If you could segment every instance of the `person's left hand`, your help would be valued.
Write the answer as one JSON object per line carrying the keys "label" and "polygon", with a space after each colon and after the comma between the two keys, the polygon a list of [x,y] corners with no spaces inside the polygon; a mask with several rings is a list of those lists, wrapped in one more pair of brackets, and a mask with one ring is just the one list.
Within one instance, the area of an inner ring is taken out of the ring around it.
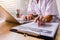
{"label": "person's left hand", "polygon": [[21,17],[24,21],[28,21],[34,19],[34,15],[33,14],[30,14],[26,15],[22,15]]}
{"label": "person's left hand", "polygon": [[32,14],[28,14],[27,16],[27,20],[32,20],[34,17],[34,15]]}

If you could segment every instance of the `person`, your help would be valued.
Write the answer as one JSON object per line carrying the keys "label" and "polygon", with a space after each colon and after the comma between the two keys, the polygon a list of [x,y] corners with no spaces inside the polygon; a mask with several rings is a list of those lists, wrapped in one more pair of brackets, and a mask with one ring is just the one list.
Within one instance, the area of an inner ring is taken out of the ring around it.
{"label": "person", "polygon": [[[55,15],[58,16],[59,14],[57,9],[56,0],[29,0],[28,10],[27,13],[29,14],[27,16],[23,16],[23,18],[24,20],[30,20],[34,18],[34,15],[36,15],[37,14],[38,16],[35,18],[35,22],[38,23],[39,26],[41,24],[44,23],[44,21],[46,22],[50,22],[52,20],[53,15]],[[44,19],[43,21],[42,19]],[[42,21],[41,20],[42,20]]]}

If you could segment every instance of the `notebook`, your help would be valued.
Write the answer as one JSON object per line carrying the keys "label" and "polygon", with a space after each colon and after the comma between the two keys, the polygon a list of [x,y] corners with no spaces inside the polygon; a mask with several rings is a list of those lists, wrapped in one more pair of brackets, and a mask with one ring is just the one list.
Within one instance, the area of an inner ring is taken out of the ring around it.
{"label": "notebook", "polygon": [[31,22],[23,25],[21,25],[11,28],[14,29],[15,29],[20,32],[26,33],[30,35],[37,36],[41,36],[39,37],[43,36],[45,39],[45,37],[49,38],[47,37],[52,38],[54,38],[59,25],[59,23],[44,23],[46,24],[39,27],[38,26],[36,23],[32,22]]}

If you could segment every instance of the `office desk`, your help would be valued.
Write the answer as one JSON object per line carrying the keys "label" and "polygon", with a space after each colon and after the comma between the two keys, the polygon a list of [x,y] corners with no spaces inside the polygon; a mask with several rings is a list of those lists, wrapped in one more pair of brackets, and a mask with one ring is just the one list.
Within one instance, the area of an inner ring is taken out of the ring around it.
{"label": "office desk", "polygon": [[[9,31],[12,27],[17,25],[17,24],[5,22],[1,22],[3,23],[0,23],[0,40],[44,40],[42,39],[41,39],[29,36],[25,37],[24,36],[24,35],[16,33]],[[56,40],[60,40],[60,28],[59,28],[56,38]]]}

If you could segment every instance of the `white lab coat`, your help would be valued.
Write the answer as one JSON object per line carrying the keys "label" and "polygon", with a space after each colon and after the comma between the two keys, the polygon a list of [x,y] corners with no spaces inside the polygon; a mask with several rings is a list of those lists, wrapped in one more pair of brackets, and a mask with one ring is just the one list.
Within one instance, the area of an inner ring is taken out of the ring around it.
{"label": "white lab coat", "polygon": [[57,0],[39,0],[38,5],[36,1],[37,0],[29,0],[28,11],[28,13],[34,12],[32,13],[37,14],[44,16],[51,15],[59,15],[57,8],[56,1]]}

